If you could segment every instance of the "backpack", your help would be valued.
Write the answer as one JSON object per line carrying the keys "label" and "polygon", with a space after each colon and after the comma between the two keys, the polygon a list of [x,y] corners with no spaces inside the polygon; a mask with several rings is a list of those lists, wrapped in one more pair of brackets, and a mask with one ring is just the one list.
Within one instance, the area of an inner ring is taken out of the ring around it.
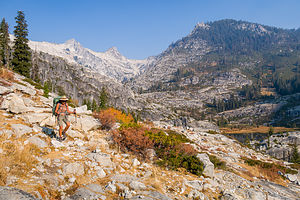
{"label": "backpack", "polygon": [[62,96],[57,96],[59,97],[55,97],[53,100],[53,104],[52,111],[53,116],[57,116],[57,114],[55,112],[56,107]]}

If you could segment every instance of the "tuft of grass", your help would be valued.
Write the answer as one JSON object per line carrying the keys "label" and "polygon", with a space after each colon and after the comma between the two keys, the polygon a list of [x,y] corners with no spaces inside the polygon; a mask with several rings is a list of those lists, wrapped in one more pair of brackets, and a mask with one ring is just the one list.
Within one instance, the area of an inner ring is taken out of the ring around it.
{"label": "tuft of grass", "polygon": [[17,144],[15,144],[11,142],[1,143],[1,147],[5,153],[0,158],[0,182],[1,186],[6,184],[6,180],[9,175],[12,174],[19,177],[26,177],[28,173],[34,166],[37,162],[37,161],[34,156],[40,153],[39,149],[34,145],[29,144],[21,147]]}

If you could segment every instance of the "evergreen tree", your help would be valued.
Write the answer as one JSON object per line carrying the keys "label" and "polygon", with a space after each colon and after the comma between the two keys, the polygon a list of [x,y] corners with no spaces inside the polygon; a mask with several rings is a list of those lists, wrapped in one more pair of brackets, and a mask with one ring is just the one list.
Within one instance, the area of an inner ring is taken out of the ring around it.
{"label": "evergreen tree", "polygon": [[104,109],[108,106],[107,103],[108,105],[108,101],[109,95],[108,97],[108,92],[107,92],[105,87],[102,87],[102,88],[99,99],[100,99],[99,107],[100,109]]}
{"label": "evergreen tree", "polygon": [[87,107],[88,110],[92,110],[92,105],[90,101],[91,100],[87,100],[87,105],[86,103]]}
{"label": "evergreen tree", "polygon": [[93,99],[91,107],[92,111],[96,111],[98,106],[97,105],[96,101],[94,100],[96,99]]}
{"label": "evergreen tree", "polygon": [[9,66],[11,51],[9,44],[10,41],[8,29],[9,27],[5,20],[5,18],[3,18],[1,23],[0,26],[0,65]]}
{"label": "evergreen tree", "polygon": [[27,25],[24,14],[22,11],[18,11],[18,15],[15,19],[17,24],[14,28],[15,28],[14,33],[15,37],[14,44],[13,61],[12,59],[13,70],[28,78],[30,77],[31,59],[31,54],[30,49],[28,45],[28,38],[27,40],[28,32]]}
{"label": "evergreen tree", "polygon": [[294,144],[293,147],[291,158],[291,162],[300,164],[300,157],[296,144]]}

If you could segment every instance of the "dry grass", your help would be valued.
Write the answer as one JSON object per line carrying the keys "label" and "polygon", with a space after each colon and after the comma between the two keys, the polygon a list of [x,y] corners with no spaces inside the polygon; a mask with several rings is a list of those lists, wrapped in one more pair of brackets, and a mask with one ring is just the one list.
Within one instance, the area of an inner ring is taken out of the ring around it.
{"label": "dry grass", "polygon": [[0,70],[0,78],[10,82],[13,82],[14,80],[14,76],[13,72],[12,72],[7,69],[3,67],[1,67]]}
{"label": "dry grass", "polygon": [[32,145],[25,145],[24,147],[18,144],[9,141],[7,142],[2,142],[5,140],[0,140],[1,142],[1,146],[0,146],[3,150],[3,153],[0,158],[0,185],[5,185],[7,180],[7,176],[13,175],[17,177],[23,177],[21,178],[27,177],[28,173],[34,166],[37,162],[34,156],[35,155],[40,154],[40,151],[36,146]]}
{"label": "dry grass", "polygon": [[284,186],[287,187],[287,184],[285,180],[278,174],[278,170],[276,167],[268,168],[264,168],[257,166],[251,166],[244,164],[238,164],[242,167],[248,171],[243,171],[238,174],[240,176],[248,180],[253,181],[254,181],[254,177],[256,177],[260,179],[266,179],[273,182]]}
{"label": "dry grass", "polygon": [[[270,127],[264,126],[261,126],[257,127],[253,127],[235,128],[221,128],[221,132],[226,134],[239,133],[243,134],[244,133],[265,133],[265,134],[269,132]],[[293,128],[277,127],[273,127],[274,133],[284,132],[288,132],[296,130]]]}

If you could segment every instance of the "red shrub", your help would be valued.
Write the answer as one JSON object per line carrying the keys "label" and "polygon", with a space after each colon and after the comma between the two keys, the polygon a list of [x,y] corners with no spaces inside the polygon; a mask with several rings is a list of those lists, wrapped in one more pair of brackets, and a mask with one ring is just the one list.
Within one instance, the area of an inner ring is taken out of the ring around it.
{"label": "red shrub", "polygon": [[140,157],[146,158],[146,150],[149,149],[153,149],[153,141],[149,139],[149,137],[145,135],[145,128],[131,128],[131,127],[126,129],[122,129],[113,132],[113,138],[116,143],[120,146],[121,150],[125,151],[128,150],[132,152],[137,155],[142,156]]}
{"label": "red shrub", "polygon": [[112,113],[108,112],[100,112],[98,113],[94,113],[94,117],[100,121],[103,129],[109,130],[114,126],[116,122],[115,118]]}

